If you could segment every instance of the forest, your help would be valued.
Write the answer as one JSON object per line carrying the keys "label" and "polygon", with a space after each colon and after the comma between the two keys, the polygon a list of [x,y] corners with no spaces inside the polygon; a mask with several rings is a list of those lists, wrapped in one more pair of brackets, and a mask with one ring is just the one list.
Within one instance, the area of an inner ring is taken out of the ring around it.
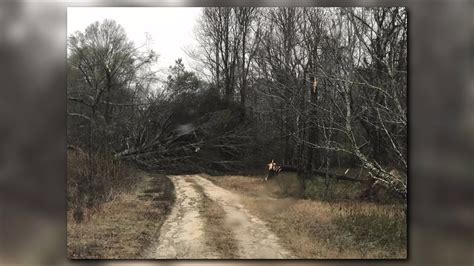
{"label": "forest", "polygon": [[[179,57],[163,78],[154,68],[161,52],[130,41],[123,27],[113,20],[99,21],[90,25],[82,32],[78,31],[68,36],[67,73],[67,132],[69,173],[80,173],[68,179],[68,207],[80,209],[111,197],[115,188],[133,182],[122,177],[126,165],[132,164],[148,170],[170,173],[242,173],[256,171],[265,174],[267,164],[272,160],[295,168],[302,191],[315,173],[323,173],[322,179],[327,185],[337,169],[347,169],[355,180],[362,175],[373,186],[381,186],[397,195],[405,204],[407,199],[408,167],[407,105],[408,101],[407,74],[407,10],[403,8],[289,8],[211,7],[203,9],[193,37],[199,44],[186,51],[196,64],[187,67]],[[90,196],[94,190],[100,199]]]}

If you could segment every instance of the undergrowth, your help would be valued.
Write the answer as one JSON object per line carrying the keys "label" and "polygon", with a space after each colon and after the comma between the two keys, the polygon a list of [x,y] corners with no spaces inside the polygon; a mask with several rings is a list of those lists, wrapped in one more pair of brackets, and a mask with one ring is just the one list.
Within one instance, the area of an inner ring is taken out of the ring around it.
{"label": "undergrowth", "polygon": [[75,222],[80,222],[85,218],[99,206],[104,203],[112,200],[120,193],[131,189],[135,183],[129,167],[118,160],[114,159],[112,155],[101,153],[87,153],[78,148],[68,151],[67,156],[67,193],[68,213],[72,213]]}

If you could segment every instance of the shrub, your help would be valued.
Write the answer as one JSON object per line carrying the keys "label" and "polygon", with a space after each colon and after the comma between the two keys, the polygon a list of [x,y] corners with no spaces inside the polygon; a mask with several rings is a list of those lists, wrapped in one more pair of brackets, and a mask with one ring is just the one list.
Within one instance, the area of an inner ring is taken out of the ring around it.
{"label": "shrub", "polygon": [[290,173],[281,173],[275,177],[275,181],[278,185],[280,189],[278,194],[281,194],[278,196],[285,197],[299,197],[300,195],[300,186],[296,174]]}
{"label": "shrub", "polygon": [[84,219],[84,214],[89,212],[103,203],[111,200],[119,192],[131,187],[132,181],[130,174],[129,168],[121,162],[114,159],[112,155],[101,153],[94,153],[90,155],[77,148],[76,149],[68,151],[67,156],[68,171],[67,178],[67,193],[68,213],[71,213],[76,222],[80,222]]}
{"label": "shrub", "polygon": [[310,199],[315,199],[319,200],[332,202],[339,201],[350,201],[357,200],[360,194],[364,188],[363,184],[359,183],[342,180],[338,180],[331,178],[326,181],[324,177],[315,176],[317,177],[306,180],[304,197]]}

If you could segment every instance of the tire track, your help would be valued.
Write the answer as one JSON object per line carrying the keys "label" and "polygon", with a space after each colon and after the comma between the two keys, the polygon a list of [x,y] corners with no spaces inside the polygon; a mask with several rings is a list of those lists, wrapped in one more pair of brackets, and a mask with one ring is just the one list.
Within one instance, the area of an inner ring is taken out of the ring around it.
{"label": "tire track", "polygon": [[281,246],[278,237],[270,231],[265,222],[249,213],[240,202],[240,196],[223,188],[216,186],[210,181],[198,175],[169,176],[175,185],[176,193],[176,202],[170,215],[161,228],[159,241],[158,245],[147,252],[146,258],[169,259],[228,259],[225,254],[230,253],[217,250],[210,245],[209,236],[205,234],[211,230],[205,226],[212,226],[212,223],[206,224],[206,217],[201,216],[200,211],[203,207],[203,200],[210,200],[218,204],[225,213],[224,224],[226,231],[232,232],[225,242],[237,247],[232,253],[236,259],[278,259],[293,258],[290,252]]}

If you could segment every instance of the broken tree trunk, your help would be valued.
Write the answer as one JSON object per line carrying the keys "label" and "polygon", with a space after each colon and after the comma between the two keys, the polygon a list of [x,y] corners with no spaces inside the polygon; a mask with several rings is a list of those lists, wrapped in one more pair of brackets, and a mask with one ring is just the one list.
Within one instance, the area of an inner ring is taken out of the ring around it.
{"label": "broken tree trunk", "polygon": [[[281,172],[297,172],[297,167],[291,166],[285,166],[287,165],[278,166],[273,162],[269,164],[268,171],[267,175],[265,179],[266,180],[273,177],[277,175]],[[338,180],[343,180],[355,182],[365,183],[367,181],[365,180],[359,179],[357,178],[344,175],[339,175],[332,173],[328,173],[331,178],[334,178]],[[310,173],[314,175],[324,176],[327,174],[324,172],[314,170]]]}

